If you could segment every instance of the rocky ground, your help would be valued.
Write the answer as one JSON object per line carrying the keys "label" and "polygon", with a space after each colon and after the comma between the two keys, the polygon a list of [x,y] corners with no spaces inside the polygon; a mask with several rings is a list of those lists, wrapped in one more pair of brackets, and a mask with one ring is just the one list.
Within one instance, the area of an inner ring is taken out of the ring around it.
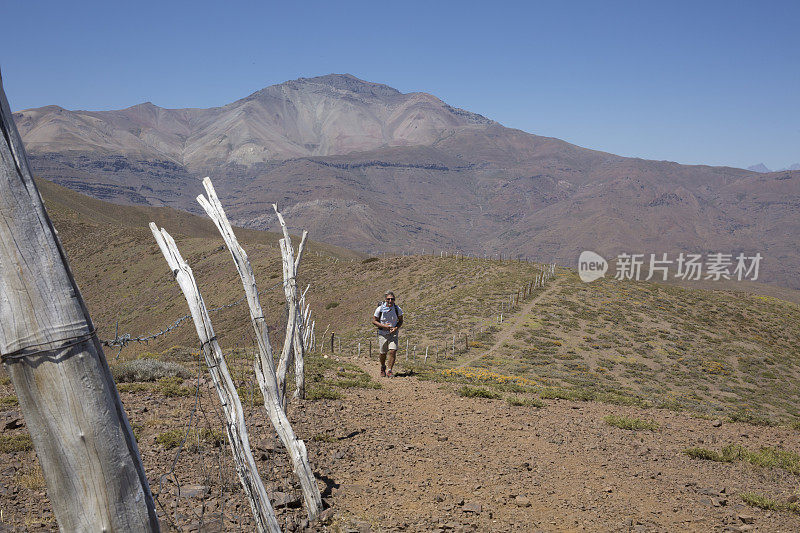
{"label": "rocky ground", "polygon": [[[692,459],[681,452],[694,445],[716,450],[732,442],[757,451],[762,445],[800,451],[800,431],[786,427],[765,427],[695,418],[687,413],[550,399],[545,407],[513,406],[502,400],[460,397],[455,385],[420,380],[409,372],[392,379],[378,378],[375,362],[354,359],[383,386],[379,389],[345,389],[344,398],[293,403],[289,412],[297,433],[305,440],[329,510],[311,529],[341,531],[800,531],[800,515],[787,511],[767,511],[746,505],[738,494],[747,491],[759,492],[785,503],[799,489],[798,476],[777,468],[766,468],[743,462],[722,463]],[[174,473],[168,476],[178,448],[168,448],[159,436],[186,425],[196,401],[194,396],[166,398],[151,391],[121,393],[138,436],[144,462],[165,528],[186,531],[252,531],[251,515],[229,460],[227,446],[215,446],[213,434],[192,433],[175,464]],[[32,450],[0,454],[0,530],[57,530]],[[284,529],[294,531],[307,526],[286,456],[275,437],[262,407],[248,407],[254,453]],[[195,412],[200,428],[219,429],[213,391],[203,384]],[[631,431],[609,426],[603,418],[610,414],[634,416],[659,423],[656,431]],[[12,406],[0,414],[4,436],[25,434],[18,408]]]}

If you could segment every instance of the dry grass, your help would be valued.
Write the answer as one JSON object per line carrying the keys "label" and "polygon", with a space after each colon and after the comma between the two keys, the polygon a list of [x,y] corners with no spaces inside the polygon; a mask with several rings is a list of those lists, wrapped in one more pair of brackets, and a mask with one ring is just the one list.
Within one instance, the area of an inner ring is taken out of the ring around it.
{"label": "dry grass", "polygon": [[757,466],[768,468],[778,468],[796,475],[800,475],[800,455],[794,452],[782,450],[772,447],[764,447],[756,451],[751,451],[740,445],[732,444],[726,446],[719,452],[703,448],[691,448],[684,450],[684,454],[692,458],[720,462],[744,461]]}
{"label": "dry grass", "polygon": [[110,365],[110,368],[116,382],[145,382],[156,381],[167,378],[174,378],[187,379],[193,374],[186,368],[180,364],[169,361],[162,361],[148,357],[146,358],[141,358]]}
{"label": "dry grass", "polygon": [[800,514],[800,504],[793,502],[781,502],[759,493],[751,492],[745,492],[740,494],[741,499],[746,503],[752,506],[771,511],[788,511],[796,514]]}
{"label": "dry grass", "polygon": [[8,435],[6,434],[0,435],[0,453],[12,453],[32,450],[33,448],[31,437],[27,433],[23,434]]}
{"label": "dry grass", "polygon": [[604,418],[604,420],[607,424],[622,429],[634,431],[642,430],[655,431],[659,428],[659,425],[653,421],[624,416],[609,415]]}
{"label": "dry grass", "polygon": [[18,485],[32,491],[40,491],[45,489],[46,483],[43,472],[37,460],[31,467],[20,470],[16,475],[16,481]]}
{"label": "dry grass", "polygon": [[498,399],[502,397],[500,394],[481,387],[473,387],[465,385],[458,390],[458,394],[463,397],[474,398]]}

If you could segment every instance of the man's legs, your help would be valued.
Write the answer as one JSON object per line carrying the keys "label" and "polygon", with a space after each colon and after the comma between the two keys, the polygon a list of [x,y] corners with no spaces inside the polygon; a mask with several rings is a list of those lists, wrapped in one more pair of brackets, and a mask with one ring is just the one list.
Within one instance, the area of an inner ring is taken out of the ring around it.
{"label": "man's legs", "polygon": [[393,368],[396,358],[396,354],[398,346],[398,337],[399,336],[395,335],[389,338],[388,346],[387,377],[393,377]]}
{"label": "man's legs", "polygon": [[388,343],[387,338],[379,334],[378,335],[378,346],[380,365],[380,376],[385,378],[386,374],[386,364]]}
{"label": "man's legs", "polygon": [[391,373],[396,359],[396,349],[391,349],[388,351],[387,372]]}

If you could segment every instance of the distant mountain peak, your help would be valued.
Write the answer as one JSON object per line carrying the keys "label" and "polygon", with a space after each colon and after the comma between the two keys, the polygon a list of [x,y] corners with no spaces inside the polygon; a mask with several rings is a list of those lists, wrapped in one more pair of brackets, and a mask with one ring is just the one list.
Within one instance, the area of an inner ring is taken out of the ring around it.
{"label": "distant mountain peak", "polygon": [[759,163],[759,164],[747,167],[747,171],[748,170],[761,173],[767,173],[772,172],[769,168],[764,165],[764,163]]}
{"label": "distant mountain peak", "polygon": [[251,95],[246,99],[257,98],[263,95],[272,95],[287,89],[310,93],[326,93],[338,97],[349,93],[354,96],[382,99],[403,96],[401,92],[394,88],[387,85],[366,81],[350,74],[332,74],[308,78],[303,77],[267,87]]}
{"label": "distant mountain peak", "polygon": [[[762,163],[759,164],[748,167],[747,166],[747,170],[753,171],[761,173],[769,173],[774,171],[771,170]],[[793,171],[800,170],[800,163],[795,163],[787,167],[778,169],[777,168],[776,172],[789,171]]]}

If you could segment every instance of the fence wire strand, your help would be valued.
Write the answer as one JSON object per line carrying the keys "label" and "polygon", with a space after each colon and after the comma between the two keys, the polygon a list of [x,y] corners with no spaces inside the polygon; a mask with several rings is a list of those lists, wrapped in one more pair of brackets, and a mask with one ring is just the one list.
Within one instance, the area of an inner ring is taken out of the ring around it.
{"label": "fence wire strand", "polygon": [[[174,321],[171,325],[152,334],[134,337],[128,333],[121,335],[119,333],[119,325],[117,321],[115,332],[115,336],[113,339],[100,341],[103,346],[112,347],[120,347],[115,358],[119,358],[121,351],[131,343],[146,343],[171,332],[181,326],[184,322],[193,316],[191,314],[187,314]],[[233,302],[207,310],[210,313],[216,312],[239,305],[245,301],[247,297],[244,296]],[[271,291],[284,284],[281,280],[270,287],[258,292],[259,296]]]}

